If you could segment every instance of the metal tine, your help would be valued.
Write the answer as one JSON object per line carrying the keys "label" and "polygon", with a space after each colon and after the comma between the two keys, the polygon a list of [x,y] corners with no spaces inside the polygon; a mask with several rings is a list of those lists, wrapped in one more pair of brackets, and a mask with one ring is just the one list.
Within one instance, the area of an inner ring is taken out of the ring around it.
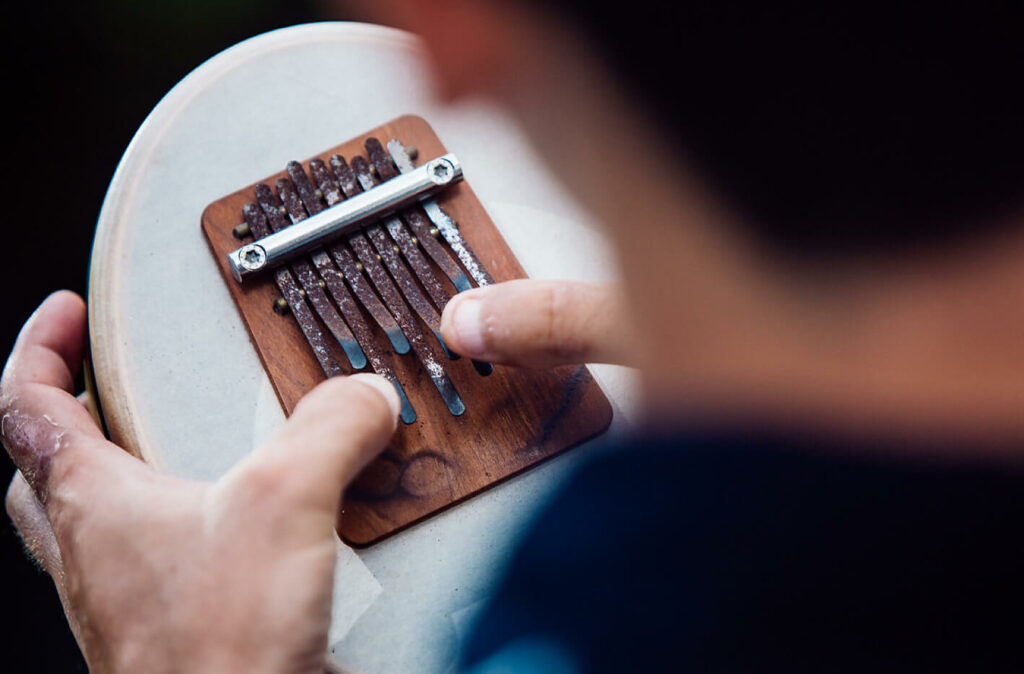
{"label": "metal tine", "polygon": [[[404,354],[409,352],[410,345],[395,319],[378,297],[362,272],[362,267],[347,248],[341,243],[328,245],[328,251],[340,269],[356,296],[385,333],[397,353]],[[310,171],[328,206],[333,206],[344,198],[337,184],[326,165],[320,159],[315,159],[310,162]],[[315,207],[319,206],[319,202],[314,199]]]}
{"label": "metal tine", "polygon": [[[439,253],[431,255],[443,270],[447,267],[454,268],[455,272],[445,271],[460,291],[472,288],[469,281],[457,264],[432,235],[426,221],[417,209],[405,209],[401,214],[416,232],[426,251],[437,249]],[[364,143],[368,156],[373,163],[381,180],[387,180],[398,175],[397,169],[377,138],[369,138]],[[484,361],[471,360],[475,370],[482,376],[487,376],[493,373],[493,365]],[[422,255],[409,236],[407,231],[398,221],[398,226],[394,228],[400,238],[404,232],[415,254],[422,260]],[[395,217],[388,220],[388,231],[396,238],[392,222],[399,219]],[[407,246],[401,246],[404,253]],[[403,152],[408,160],[408,154]],[[439,305],[442,310],[445,306]]]}
{"label": "metal tine", "polygon": [[[430,265],[412,234],[396,213],[383,219],[386,230],[397,245],[423,287],[430,296],[438,310],[443,310],[451,298],[451,294],[446,290]],[[376,172],[376,177],[370,167],[363,165],[366,170],[356,170],[357,177],[364,190],[368,191],[377,184],[398,175],[388,159],[387,166],[378,167],[373,157],[387,156],[377,138],[368,138],[364,144],[367,150],[367,156]],[[357,165],[353,159],[353,168]]]}
{"label": "metal tine", "polygon": [[[414,352],[423,364],[425,369],[451,413],[457,417],[465,412],[465,406],[453,384],[436,358],[423,333],[398,289],[379,262],[366,236],[360,233],[349,236],[348,241],[390,310],[408,338]],[[348,197],[360,191],[352,170],[340,155],[333,155],[330,160],[331,167],[344,195]]]}
{"label": "metal tine", "polygon": [[[443,340],[440,330],[440,314],[423,294],[408,268],[398,254],[400,249],[390,240],[378,224],[366,226],[366,233],[387,268],[401,289],[406,299],[416,312],[430,328],[446,355],[453,360],[459,357],[449,350]],[[362,191],[369,191],[374,187],[375,183],[368,165],[363,158],[356,156],[351,161],[351,169],[355,174]],[[424,259],[420,256],[426,267],[425,273],[428,278],[446,298],[445,304],[450,297],[440,286]],[[396,229],[403,227],[396,217],[385,218],[385,222],[389,227],[393,224]]]}
{"label": "metal tine", "polygon": [[[277,285],[326,376],[331,377],[342,375],[344,372],[331,353],[325,337],[317,325],[314,315],[303,296],[295,279],[286,267],[280,267],[274,271],[274,277]],[[243,216],[254,237],[258,239],[270,235],[270,227],[264,215],[256,204],[248,203],[243,207]]]}
{"label": "metal tine", "polygon": [[[354,369],[364,369],[367,363],[366,357],[348,326],[334,308],[324,291],[320,286],[317,275],[308,261],[296,258],[290,265],[311,304],[330,331],[341,345]],[[273,231],[279,231],[290,224],[282,212],[283,207],[280,201],[268,186],[261,183],[254,188],[257,202],[262,209]]]}
{"label": "metal tine", "polygon": [[[448,243],[470,275],[480,286],[492,285],[494,280],[466,241],[463,237],[456,224],[440,206],[435,198],[429,197],[421,200],[421,204],[426,214]],[[401,173],[411,172],[415,167],[401,142],[397,140],[390,140],[387,145],[389,154]]]}
{"label": "metal tine", "polygon": [[[322,248],[312,251],[311,256],[327,288],[331,293],[356,336],[357,340],[367,349],[372,344],[372,334],[356,304],[355,300],[344,283],[342,274],[331,260],[326,251]],[[293,161],[287,168],[290,178],[280,178],[276,184],[279,196],[284,203],[292,222],[298,222],[308,217],[306,209],[312,209],[313,214],[318,211],[315,192],[301,165]]]}
{"label": "metal tine", "polygon": [[[468,290],[473,287],[465,273],[444,247],[439,243],[431,231],[431,227],[422,213],[414,208],[407,208],[401,212],[401,217],[409,226],[424,250],[452,282],[458,292]],[[390,157],[377,138],[368,138],[364,144],[369,158],[379,177],[382,181],[391,179],[399,174]]]}
{"label": "metal tine", "polygon": [[[373,370],[391,382],[399,394],[401,405],[400,417],[406,425],[416,420],[416,413],[395,373],[385,361],[376,346],[371,329],[364,319],[354,299],[342,280],[342,275],[331,261],[324,249],[316,249],[312,254],[315,263],[332,295],[338,303],[369,360]],[[315,190],[301,165],[291,161],[286,168],[291,180],[283,178],[277,181],[278,192],[294,223],[307,217],[307,211],[312,213],[319,212],[323,207]]]}
{"label": "metal tine", "polygon": [[[342,279],[341,275],[323,248],[310,251],[310,256],[322,280],[319,284],[325,287],[341,311],[343,317],[354,336],[357,343],[365,353],[367,349],[374,347],[369,329],[355,301]],[[293,182],[286,178],[281,178],[275,184],[278,194],[285,206],[293,224],[304,219],[308,216]],[[291,165],[289,165],[289,174],[292,174]]]}

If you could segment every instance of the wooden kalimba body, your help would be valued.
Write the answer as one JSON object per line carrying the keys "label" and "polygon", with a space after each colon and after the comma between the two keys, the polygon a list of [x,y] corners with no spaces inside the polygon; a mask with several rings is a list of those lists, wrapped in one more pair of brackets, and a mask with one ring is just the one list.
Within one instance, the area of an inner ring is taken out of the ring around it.
{"label": "wooden kalimba body", "polygon": [[537,372],[454,359],[440,336],[440,312],[458,290],[523,277],[525,273],[466,182],[451,185],[438,195],[380,218],[362,218],[348,234],[330,236],[252,281],[235,278],[227,257],[243,240],[258,243],[316,214],[327,214],[356,195],[371,197],[412,165],[412,157],[437,158],[447,153],[424,119],[406,115],[305,162],[290,162],[285,171],[210,204],[202,216],[204,232],[282,405],[289,414],[303,394],[325,378],[368,369],[392,380],[402,399],[402,422],[387,449],[345,493],[338,534],[349,544],[367,545],[604,431],[611,421],[611,407],[584,365]]}
{"label": "wooden kalimba body", "polygon": [[[481,103],[442,108],[432,98],[417,41],[399,31],[358,24],[317,24],[278,31],[244,42],[206,63],[169,93],[142,126],[118,168],[99,219],[92,261],[89,302],[92,355],[105,422],[112,438],[163,470],[192,479],[215,479],[277,429],[300,395],[328,375],[360,371],[390,372],[406,394],[416,419],[405,418],[387,452],[347,494],[338,533],[357,550],[340,543],[330,642],[336,657],[365,672],[440,672],[449,670],[461,641],[534,510],[589,450],[585,446],[546,460],[604,430],[615,406],[617,420],[629,406],[628,373],[602,365],[543,372],[527,372],[450,359],[438,340],[436,318],[448,296],[479,281],[421,206],[397,215],[409,236],[390,231],[385,220],[360,227],[366,245],[343,238],[324,264],[309,251],[283,265],[294,284],[283,291],[273,270],[238,283],[231,274],[225,253],[257,241],[260,226],[290,228],[357,191],[390,175],[379,154],[393,139],[416,148],[417,167],[449,151],[459,157],[466,180],[434,195],[486,272],[497,281],[526,276],[602,280],[611,276],[602,241],[531,153],[519,131],[497,111]],[[299,320],[306,314],[326,346],[326,358],[317,357]],[[436,364],[465,410],[442,390]]]}

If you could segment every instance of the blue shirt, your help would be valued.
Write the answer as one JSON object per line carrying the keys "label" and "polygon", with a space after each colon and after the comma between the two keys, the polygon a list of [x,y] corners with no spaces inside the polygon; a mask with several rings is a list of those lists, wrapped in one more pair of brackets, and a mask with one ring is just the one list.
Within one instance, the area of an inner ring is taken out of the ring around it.
{"label": "blue shirt", "polygon": [[903,448],[874,447],[869,459],[860,447],[751,434],[709,435],[640,439],[586,465],[533,524],[491,606],[485,612],[463,656],[463,667],[472,672],[622,672],[645,671],[741,672],[1024,672],[1024,472],[1017,466],[924,462]]}

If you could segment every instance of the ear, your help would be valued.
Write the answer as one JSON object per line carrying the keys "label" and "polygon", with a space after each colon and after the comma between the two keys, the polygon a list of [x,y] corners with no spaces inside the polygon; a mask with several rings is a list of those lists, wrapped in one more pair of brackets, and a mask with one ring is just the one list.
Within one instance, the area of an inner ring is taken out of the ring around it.
{"label": "ear", "polygon": [[531,26],[533,19],[517,2],[481,0],[376,0],[372,2],[360,3],[375,20],[413,32],[423,39],[433,64],[440,93],[446,100],[480,92],[492,92],[514,74],[533,33]]}

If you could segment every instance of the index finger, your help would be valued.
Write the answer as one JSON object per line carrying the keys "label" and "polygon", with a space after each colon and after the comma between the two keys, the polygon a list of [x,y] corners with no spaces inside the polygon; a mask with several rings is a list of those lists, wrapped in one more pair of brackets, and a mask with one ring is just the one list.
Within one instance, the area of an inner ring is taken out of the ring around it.
{"label": "index finger", "polygon": [[23,327],[0,380],[0,437],[12,458],[44,504],[52,466],[61,449],[75,440],[103,441],[103,436],[88,413],[72,393],[75,375],[79,369],[85,346],[86,328],[86,309],[81,297],[67,291],[60,291],[48,297]]}

